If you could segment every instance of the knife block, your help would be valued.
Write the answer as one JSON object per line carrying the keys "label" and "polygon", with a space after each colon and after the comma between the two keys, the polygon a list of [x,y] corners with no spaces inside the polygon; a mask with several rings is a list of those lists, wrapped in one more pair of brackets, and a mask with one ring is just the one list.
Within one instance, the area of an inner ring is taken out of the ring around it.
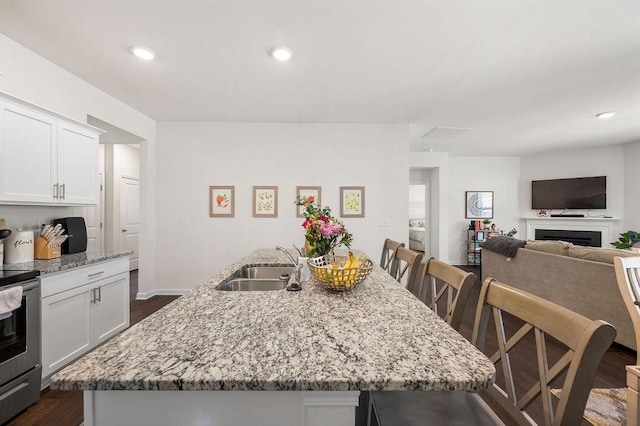
{"label": "knife block", "polygon": [[57,246],[47,247],[48,242],[44,237],[38,236],[35,242],[35,258],[45,260],[59,258],[61,255],[61,247]]}

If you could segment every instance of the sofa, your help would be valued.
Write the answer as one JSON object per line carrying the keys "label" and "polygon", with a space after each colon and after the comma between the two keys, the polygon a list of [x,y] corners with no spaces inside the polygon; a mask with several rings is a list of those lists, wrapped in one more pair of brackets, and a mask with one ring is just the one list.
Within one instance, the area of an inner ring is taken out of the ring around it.
{"label": "sofa", "polygon": [[549,300],[591,319],[601,319],[613,325],[617,331],[616,342],[637,351],[634,331],[630,315],[624,303],[617,284],[613,262],[615,256],[635,256],[639,254],[625,250],[596,248],[578,246],[562,241],[527,241],[522,248],[517,248],[511,257],[482,247],[481,271],[482,279],[489,277]]}

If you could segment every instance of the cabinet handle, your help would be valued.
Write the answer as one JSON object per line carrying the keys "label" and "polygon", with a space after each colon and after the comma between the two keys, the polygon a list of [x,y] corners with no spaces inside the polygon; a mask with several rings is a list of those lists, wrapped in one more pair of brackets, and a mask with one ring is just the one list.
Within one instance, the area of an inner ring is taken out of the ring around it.
{"label": "cabinet handle", "polygon": [[91,298],[90,303],[94,304],[95,302],[95,289],[91,289]]}
{"label": "cabinet handle", "polygon": [[88,275],[88,278],[92,278],[100,275],[104,273],[106,271],[98,271],[100,272],[93,273]]}
{"label": "cabinet handle", "polygon": [[57,183],[53,185],[54,193],[53,198],[55,199],[59,198],[59,184]]}
{"label": "cabinet handle", "polygon": [[99,287],[96,289],[98,294],[97,299],[98,302],[101,302],[101,287]]}
{"label": "cabinet handle", "polygon": [[66,184],[62,184],[61,187],[61,197],[59,198],[64,199],[65,199],[66,193]]}

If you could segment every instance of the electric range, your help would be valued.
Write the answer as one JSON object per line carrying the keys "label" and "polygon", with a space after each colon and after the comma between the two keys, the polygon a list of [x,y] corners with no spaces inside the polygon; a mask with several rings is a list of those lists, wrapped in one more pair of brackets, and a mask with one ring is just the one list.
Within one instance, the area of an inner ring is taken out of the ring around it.
{"label": "electric range", "polygon": [[32,280],[41,274],[39,270],[0,270],[0,287],[24,281]]}
{"label": "electric range", "polygon": [[22,287],[21,305],[8,313],[5,309],[0,317],[0,424],[4,424],[11,418],[38,400],[40,392],[42,367],[40,363],[40,324],[41,320],[40,311],[40,270],[0,270],[0,293],[8,292],[15,293],[12,287]]}

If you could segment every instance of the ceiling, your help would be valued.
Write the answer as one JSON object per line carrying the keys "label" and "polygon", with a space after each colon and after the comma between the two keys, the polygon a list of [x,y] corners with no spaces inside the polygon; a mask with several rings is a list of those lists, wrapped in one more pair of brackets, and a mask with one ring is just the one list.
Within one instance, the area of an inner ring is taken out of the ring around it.
{"label": "ceiling", "polygon": [[[636,0],[412,0],[58,0],[0,0],[0,32],[158,121],[398,123],[410,123],[411,151],[448,151],[455,155],[515,155],[640,141],[640,1]],[[423,138],[434,126],[471,129],[454,138]],[[270,48],[280,45],[289,46],[295,54],[290,62],[280,64],[268,55]],[[146,63],[129,54],[130,46],[145,45],[156,51],[157,59]],[[619,114],[608,120],[595,119],[596,113],[614,110]]]}

